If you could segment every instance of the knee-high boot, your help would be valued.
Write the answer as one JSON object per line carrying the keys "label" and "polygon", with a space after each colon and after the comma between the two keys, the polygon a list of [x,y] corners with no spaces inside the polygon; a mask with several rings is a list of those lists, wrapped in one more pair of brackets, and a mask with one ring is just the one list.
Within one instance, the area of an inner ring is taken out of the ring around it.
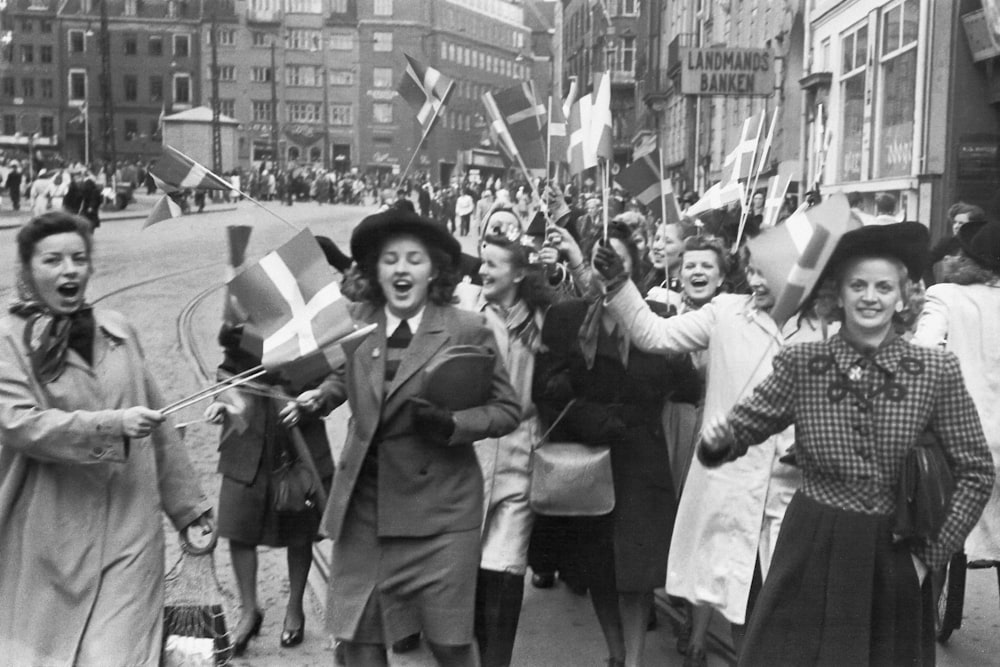
{"label": "knee-high boot", "polygon": [[523,598],[524,576],[503,572],[480,569],[478,573],[475,612],[475,634],[479,647],[482,667],[506,667],[510,664]]}

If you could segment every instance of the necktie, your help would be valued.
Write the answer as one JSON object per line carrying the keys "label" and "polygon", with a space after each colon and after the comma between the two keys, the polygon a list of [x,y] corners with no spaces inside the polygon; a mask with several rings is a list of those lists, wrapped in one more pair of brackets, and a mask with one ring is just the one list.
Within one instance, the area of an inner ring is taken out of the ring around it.
{"label": "necktie", "polygon": [[398,327],[387,340],[387,351],[386,358],[385,381],[390,384],[394,379],[406,350],[412,339],[412,333],[406,320],[402,320]]}

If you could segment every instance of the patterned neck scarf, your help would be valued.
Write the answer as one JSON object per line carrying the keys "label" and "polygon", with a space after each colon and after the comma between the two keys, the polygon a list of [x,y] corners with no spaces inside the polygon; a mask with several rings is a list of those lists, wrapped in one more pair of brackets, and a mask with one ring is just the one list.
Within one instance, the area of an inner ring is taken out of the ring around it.
{"label": "patterned neck scarf", "polygon": [[540,337],[540,332],[531,310],[522,299],[518,299],[511,307],[505,308],[499,304],[487,302],[487,308],[494,312],[503,322],[510,337],[523,343],[525,347],[533,351],[537,350]]}
{"label": "patterned neck scarf", "polygon": [[46,384],[53,382],[60,377],[65,367],[68,350],[73,348],[90,364],[92,364],[95,324],[92,308],[88,303],[72,314],[55,314],[39,296],[26,276],[28,268],[23,266],[17,281],[17,292],[8,309],[13,314],[27,321],[24,333],[24,342],[29,352],[29,357],[34,375],[39,382]]}
{"label": "patterned neck scarf", "polygon": [[[588,370],[593,368],[596,358],[599,337],[601,330],[604,311],[603,298],[600,297],[590,303],[578,336],[579,344]],[[622,325],[615,320],[610,336],[614,338],[620,361],[624,368],[628,366],[630,340]]]}

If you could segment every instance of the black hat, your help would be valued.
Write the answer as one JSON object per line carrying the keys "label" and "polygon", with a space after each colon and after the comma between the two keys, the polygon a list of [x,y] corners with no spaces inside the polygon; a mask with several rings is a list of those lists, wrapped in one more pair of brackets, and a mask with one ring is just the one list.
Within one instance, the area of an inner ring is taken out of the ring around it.
{"label": "black hat", "polygon": [[446,226],[420,216],[414,212],[396,208],[390,208],[365,218],[354,228],[350,242],[351,254],[360,263],[368,259],[372,252],[376,252],[389,237],[400,234],[412,234],[428,244],[446,252],[451,259],[453,266],[458,264],[462,250],[459,242],[448,230]]}
{"label": "black hat", "polygon": [[929,233],[926,227],[918,222],[901,222],[885,225],[870,225],[849,231],[842,236],[833,253],[827,266],[827,274],[832,275],[845,261],[858,257],[890,257],[900,260],[906,267],[911,280],[916,281],[920,280],[926,268],[928,260]]}
{"label": "black hat", "polygon": [[316,236],[316,239],[322,250],[328,263],[342,273],[346,272],[353,262],[351,257],[344,254],[335,243],[329,238],[325,236]]}
{"label": "black hat", "polygon": [[957,236],[960,246],[964,253],[982,267],[995,272],[1000,272],[1000,222],[973,221],[966,223],[959,228]]}

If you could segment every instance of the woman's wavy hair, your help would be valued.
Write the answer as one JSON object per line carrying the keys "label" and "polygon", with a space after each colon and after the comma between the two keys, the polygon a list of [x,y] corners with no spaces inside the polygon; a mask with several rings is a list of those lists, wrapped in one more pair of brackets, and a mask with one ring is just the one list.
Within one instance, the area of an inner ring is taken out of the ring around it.
{"label": "woman's wavy hair", "polygon": [[507,251],[512,265],[517,269],[524,271],[524,279],[519,283],[517,295],[531,310],[544,310],[556,300],[556,293],[549,284],[544,267],[536,263],[531,262],[532,249],[504,236],[489,235],[484,238],[484,244],[493,245]]}
{"label": "woman's wavy hair", "polygon": [[19,260],[23,266],[27,266],[30,262],[38,242],[49,236],[64,233],[77,233],[83,240],[89,258],[91,254],[93,243],[92,227],[90,221],[80,216],[61,211],[52,211],[37,216],[25,223],[18,232],[16,239]]}
{"label": "woman's wavy hair", "polygon": [[[641,271],[638,247],[632,238],[631,230],[628,225],[620,222],[611,221],[608,226],[608,241],[613,238],[621,241],[626,248],[632,261],[632,271],[630,277],[637,285],[641,278]],[[603,230],[599,225],[584,243],[584,255],[589,258],[592,254],[594,247],[603,240]]]}
{"label": "woman's wavy hair", "polygon": [[[428,300],[437,305],[449,305],[455,302],[454,291],[461,278],[459,269],[446,251],[429,243],[425,239],[417,237],[427,250],[432,265],[437,274],[431,281],[428,290]],[[369,251],[358,263],[359,273],[355,282],[357,300],[381,306],[387,302],[378,279],[378,260],[384,246],[393,237],[389,236],[375,248]]]}
{"label": "woman's wavy hair", "polygon": [[710,235],[688,236],[684,242],[684,247],[681,253],[681,258],[686,252],[693,251],[711,251],[715,253],[720,270],[721,275],[724,279],[729,273],[730,269],[729,255],[722,239],[718,237]]}

